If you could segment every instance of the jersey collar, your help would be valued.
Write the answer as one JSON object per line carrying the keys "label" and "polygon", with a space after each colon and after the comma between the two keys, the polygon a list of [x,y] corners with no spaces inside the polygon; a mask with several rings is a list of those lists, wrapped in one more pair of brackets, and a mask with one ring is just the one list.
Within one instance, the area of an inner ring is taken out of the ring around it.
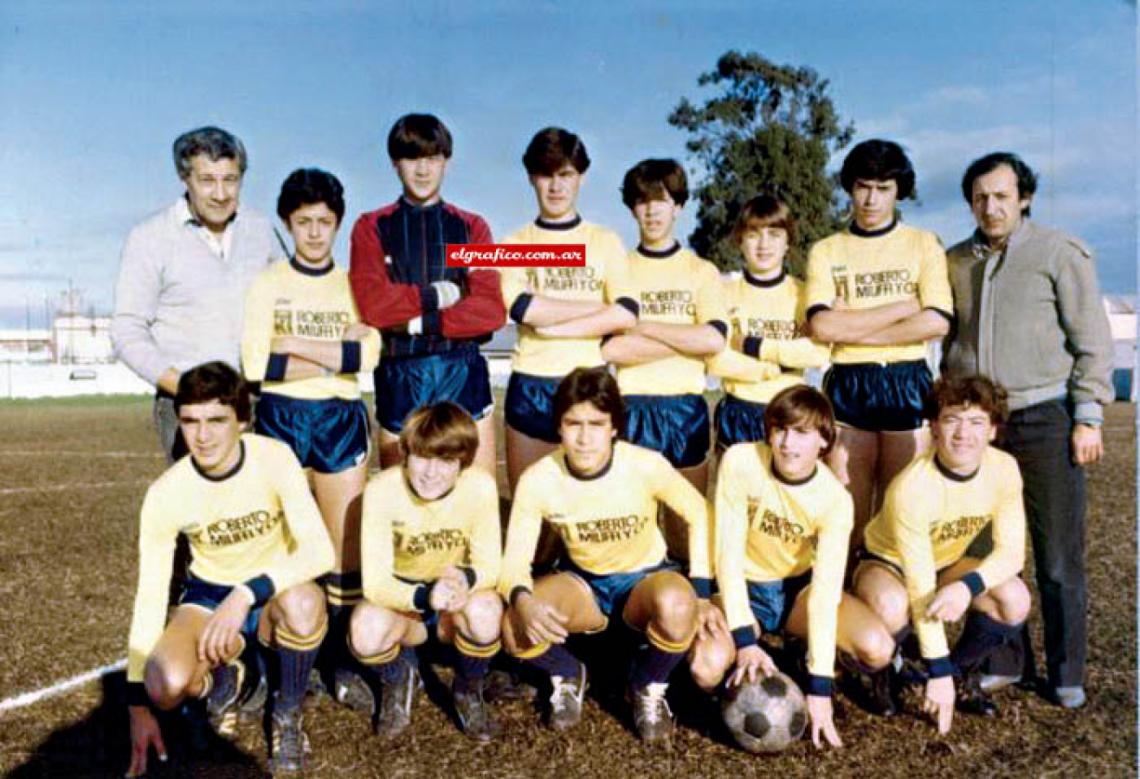
{"label": "jersey collar", "polygon": [[541,229],[552,231],[568,231],[573,229],[582,224],[582,219],[579,214],[575,214],[574,218],[568,221],[560,222],[551,222],[538,217],[534,221],[534,225]]}
{"label": "jersey collar", "polygon": [[649,249],[640,244],[637,246],[637,252],[644,257],[654,259],[666,259],[671,257],[681,250],[681,243],[675,242],[670,248],[662,250],[655,250]]}

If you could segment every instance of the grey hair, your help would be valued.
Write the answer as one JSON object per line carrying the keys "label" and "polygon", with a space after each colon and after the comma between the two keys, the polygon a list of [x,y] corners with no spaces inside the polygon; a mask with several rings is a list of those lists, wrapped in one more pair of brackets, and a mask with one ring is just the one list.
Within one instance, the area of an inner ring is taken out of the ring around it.
{"label": "grey hair", "polygon": [[244,174],[247,166],[247,156],[245,148],[241,141],[229,132],[213,126],[206,126],[183,133],[175,140],[173,146],[173,158],[180,178],[186,178],[192,170],[192,158],[200,154],[204,154],[213,161],[225,158],[237,161],[240,173]]}

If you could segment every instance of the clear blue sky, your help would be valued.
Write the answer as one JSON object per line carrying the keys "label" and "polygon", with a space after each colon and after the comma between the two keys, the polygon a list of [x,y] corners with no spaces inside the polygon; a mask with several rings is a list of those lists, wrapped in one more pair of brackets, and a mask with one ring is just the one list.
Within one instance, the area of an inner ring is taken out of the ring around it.
{"label": "clear blue sky", "polygon": [[[271,213],[279,184],[294,167],[316,165],[333,170],[347,186],[349,219],[399,194],[382,142],[393,120],[409,110],[435,111],[453,128],[457,145],[444,197],[485,215],[500,237],[534,216],[534,203],[518,158],[534,130],[552,123],[581,133],[594,160],[580,204],[586,218],[613,226],[632,244],[636,232],[616,193],[623,172],[643,156],[684,156],[684,136],[665,120],[681,96],[702,97],[695,80],[728,49],[754,50],[778,62],[811,66],[829,80],[840,113],[855,122],[858,139],[881,135],[902,142],[916,162],[921,203],[904,205],[907,220],[937,231],[948,245],[966,235],[973,224],[957,190],[961,171],[972,158],[998,148],[1017,150],[1042,174],[1034,217],[1084,237],[1097,250],[1102,283],[1108,292],[1136,291],[1137,6],[1125,0],[907,2],[903,0],[769,2],[515,2],[383,4],[337,0],[321,3],[6,2],[0,15],[0,326],[22,326],[29,307],[33,326],[42,326],[45,294],[54,301],[71,278],[99,312],[110,311],[121,243],[132,224],[173,201],[181,192],[168,151],[175,135],[208,122],[226,127],[243,138],[252,157],[242,202]],[[338,260],[347,262],[347,228],[338,244]]]}

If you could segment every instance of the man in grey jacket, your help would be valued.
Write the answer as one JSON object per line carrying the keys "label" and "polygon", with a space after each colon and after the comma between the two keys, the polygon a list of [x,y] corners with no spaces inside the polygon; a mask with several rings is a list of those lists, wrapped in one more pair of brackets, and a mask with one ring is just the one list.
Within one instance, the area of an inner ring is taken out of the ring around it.
{"label": "man in grey jacket", "polygon": [[[1017,458],[1024,481],[1024,494],[1044,623],[1049,697],[1061,706],[1074,709],[1085,704],[1084,679],[1087,638],[1087,594],[1084,565],[1085,535],[1085,467],[1101,458],[1103,407],[1114,399],[1110,381],[1112,345],[1091,252],[1081,241],[1028,220],[1037,178],[1017,155],[998,151],[972,162],[962,180],[962,191],[979,226],[974,234],[948,251],[949,274],[955,297],[956,326],[947,339],[946,371],[955,376],[981,374],[1001,383],[1008,390],[1011,415],[1000,445]],[[994,688],[1021,675],[1022,668],[1007,651],[1003,664],[993,663],[989,683]],[[1034,674],[1031,653],[1025,671]],[[1027,632],[1021,650],[1029,649]]]}
{"label": "man in grey jacket", "polygon": [[187,452],[180,438],[172,401],[181,373],[192,366],[219,359],[238,369],[243,305],[247,285],[268,262],[281,257],[268,218],[255,211],[239,207],[239,194],[247,162],[246,150],[238,138],[217,127],[202,127],[180,135],[173,144],[174,163],[186,192],[171,205],[131,229],[122,252],[111,332],[117,354],[135,373],[156,387],[155,419],[164,452],[171,461]]}

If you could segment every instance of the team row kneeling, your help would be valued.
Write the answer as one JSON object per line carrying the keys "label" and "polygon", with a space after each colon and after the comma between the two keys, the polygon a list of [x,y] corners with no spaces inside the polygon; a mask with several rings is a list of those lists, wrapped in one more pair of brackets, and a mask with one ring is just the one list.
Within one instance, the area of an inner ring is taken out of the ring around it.
{"label": "team row kneeling", "polygon": [[[686,661],[697,687],[715,695],[777,672],[763,645],[771,634],[806,643],[805,688],[812,741],[840,746],[831,708],[836,661],[869,692],[868,701],[887,714],[896,706],[898,648],[913,625],[922,662],[914,674],[926,680],[924,706],[946,733],[955,707],[990,715],[994,705],[976,685],[978,665],[989,652],[1016,637],[1029,609],[1029,592],[1021,580],[1025,526],[1018,469],[1012,458],[989,445],[1004,411],[1004,392],[982,377],[937,382],[927,405],[935,449],[911,463],[890,485],[881,513],[869,524],[847,593],[844,584],[853,513],[851,497],[821,460],[836,438],[832,409],[822,394],[802,384],[783,390],[765,409],[766,442],[732,445],[720,460],[714,507],[659,454],[621,441],[625,408],[614,377],[603,368],[575,370],[559,384],[553,405],[562,444],[526,470],[516,488],[504,547],[495,479],[472,464],[478,444],[476,425],[460,407],[445,402],[413,411],[400,436],[403,463],[373,477],[364,492],[360,539],[363,600],[351,611],[342,661],[368,684],[377,734],[394,738],[409,724],[420,665],[414,648],[429,642],[452,648],[454,711],[465,734],[483,741],[501,730],[484,698],[485,681],[500,647],[547,682],[549,726],[562,731],[578,723],[587,682],[587,667],[566,648],[572,634],[602,633],[631,652],[627,692],[636,731],[645,741],[665,741],[673,728],[666,692],[673,669]],[[141,513],[139,584],[130,636],[128,671],[133,776],[145,771],[150,746],[165,760],[161,731],[151,708],[169,709],[192,700],[222,732],[240,704],[257,706],[258,679],[270,678],[271,766],[277,774],[302,770],[308,745],[302,726],[301,703],[328,624],[324,593],[315,582],[334,568],[334,550],[300,465],[288,445],[243,431],[251,416],[243,379],[223,363],[207,363],[182,375],[174,405],[190,453],[150,486]],[[688,566],[669,560],[657,520],[663,503],[688,527]],[[175,540],[180,533],[191,543],[191,563],[177,607],[165,622]],[[561,541],[565,554],[541,576],[534,563],[545,526]],[[955,649],[949,651],[943,625],[968,615]]]}

